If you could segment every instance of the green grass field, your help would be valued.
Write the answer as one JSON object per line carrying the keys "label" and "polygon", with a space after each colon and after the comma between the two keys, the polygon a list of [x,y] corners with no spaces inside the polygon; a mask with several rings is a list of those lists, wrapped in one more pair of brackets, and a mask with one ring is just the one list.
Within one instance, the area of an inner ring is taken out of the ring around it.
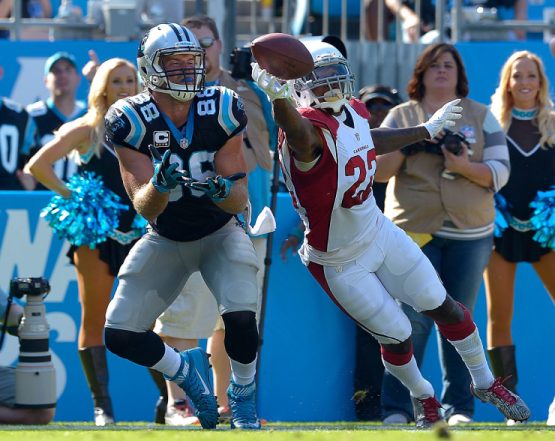
{"label": "green grass field", "polygon": [[0,440],[21,441],[37,440],[51,441],[212,441],[256,441],[260,440],[279,441],[411,441],[447,439],[455,441],[555,441],[555,427],[549,428],[543,424],[529,424],[513,427],[489,424],[473,424],[448,430],[415,431],[412,426],[384,426],[380,424],[346,423],[272,423],[265,426],[260,432],[230,431],[227,427],[220,427],[216,430],[204,431],[199,428],[178,428],[136,423],[120,423],[114,428],[97,428],[89,423],[57,423],[46,426],[25,427],[21,426],[3,426],[0,432]]}

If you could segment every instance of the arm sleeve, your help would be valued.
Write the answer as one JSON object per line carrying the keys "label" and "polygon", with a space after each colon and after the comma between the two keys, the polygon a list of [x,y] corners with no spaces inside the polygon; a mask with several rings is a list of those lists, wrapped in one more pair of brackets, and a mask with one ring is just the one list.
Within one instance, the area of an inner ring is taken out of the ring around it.
{"label": "arm sleeve", "polygon": [[242,101],[235,92],[230,89],[221,86],[219,89],[220,94],[219,103],[218,122],[221,127],[229,138],[231,138],[245,130],[247,123],[247,116],[245,112],[244,105]]}
{"label": "arm sleeve", "polygon": [[493,181],[493,186],[492,190],[496,192],[500,190],[508,181],[510,173],[510,165],[509,154],[506,142],[506,137],[499,123],[490,110],[488,110],[483,123],[484,145],[483,163],[489,167],[492,173]]}

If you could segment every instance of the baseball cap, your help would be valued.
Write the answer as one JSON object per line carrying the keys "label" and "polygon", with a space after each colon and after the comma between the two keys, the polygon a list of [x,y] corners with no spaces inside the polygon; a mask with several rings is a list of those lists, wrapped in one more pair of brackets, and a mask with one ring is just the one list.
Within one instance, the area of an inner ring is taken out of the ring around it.
{"label": "baseball cap", "polygon": [[55,53],[48,58],[45,63],[44,70],[44,74],[47,75],[58,61],[63,60],[67,61],[75,67],[73,68],[77,68],[75,57],[71,54],[67,52],[60,51]]}
{"label": "baseball cap", "polygon": [[386,101],[390,103],[395,106],[401,103],[402,99],[397,90],[393,88],[383,85],[375,85],[366,87],[360,90],[359,95],[361,101],[366,104],[369,101],[375,99],[381,99]]}

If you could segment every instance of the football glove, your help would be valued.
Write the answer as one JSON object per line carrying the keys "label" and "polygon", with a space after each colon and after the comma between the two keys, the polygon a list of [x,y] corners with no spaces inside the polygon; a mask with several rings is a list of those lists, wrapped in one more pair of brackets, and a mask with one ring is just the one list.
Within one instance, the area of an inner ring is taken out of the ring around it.
{"label": "football glove", "polygon": [[190,188],[203,192],[215,202],[220,202],[226,199],[229,195],[234,182],[245,177],[246,173],[237,173],[225,178],[219,175],[209,178],[206,181],[202,182],[191,179],[187,180],[184,185]]}
{"label": "football glove", "polygon": [[456,121],[462,117],[462,112],[463,108],[456,105],[462,100],[456,99],[447,103],[433,114],[431,118],[422,125],[426,128],[430,135],[430,139],[436,136],[442,129],[454,127],[456,123]]}
{"label": "football glove", "polygon": [[187,173],[183,170],[179,170],[176,168],[180,165],[176,162],[172,163],[170,162],[171,152],[168,148],[164,153],[162,157],[156,147],[149,145],[149,148],[153,162],[154,168],[154,173],[151,182],[158,192],[163,193],[169,192],[179,184],[183,182],[187,177]]}
{"label": "football glove", "polygon": [[293,89],[293,85],[292,81],[287,81],[283,82],[260,67],[258,63],[251,63],[252,69],[252,77],[256,84],[267,94],[271,101],[278,99],[288,99],[291,97]]}

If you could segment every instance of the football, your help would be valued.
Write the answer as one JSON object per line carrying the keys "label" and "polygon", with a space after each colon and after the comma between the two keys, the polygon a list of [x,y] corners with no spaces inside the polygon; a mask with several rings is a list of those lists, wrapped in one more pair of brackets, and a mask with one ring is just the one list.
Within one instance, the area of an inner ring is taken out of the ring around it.
{"label": "football", "polygon": [[271,33],[259,37],[252,41],[251,46],[252,53],[258,64],[269,73],[283,80],[290,80],[300,78],[306,75],[312,71],[314,67],[312,56],[304,44],[296,38],[290,35],[281,33]]}

